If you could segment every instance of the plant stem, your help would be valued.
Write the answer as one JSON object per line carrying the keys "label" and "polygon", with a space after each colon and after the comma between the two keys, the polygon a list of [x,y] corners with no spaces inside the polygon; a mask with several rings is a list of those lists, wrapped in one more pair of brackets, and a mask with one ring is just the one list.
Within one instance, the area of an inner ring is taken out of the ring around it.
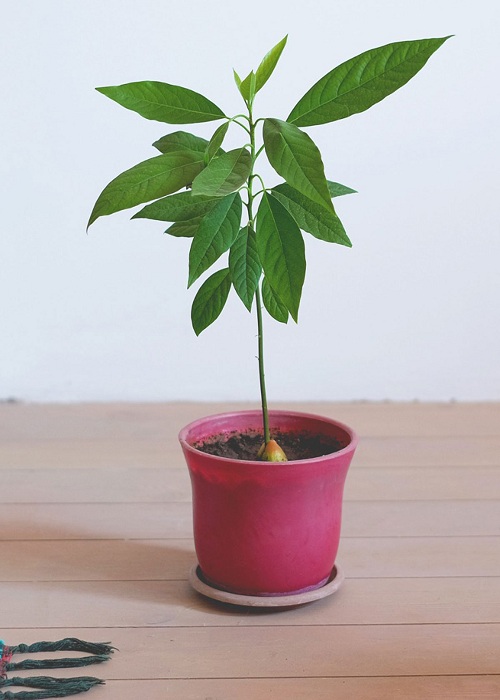
{"label": "plant stem", "polygon": [[263,336],[263,325],[262,316],[261,297],[259,287],[257,287],[255,297],[257,313],[258,331],[258,352],[259,372],[261,399],[263,421],[264,437],[264,441],[266,445],[271,440],[270,432],[266,388],[265,382],[264,361]]}
{"label": "plant stem", "polygon": [[[258,356],[260,387],[264,437],[264,443],[267,444],[270,440],[270,433],[264,367],[264,352],[263,331],[262,306],[259,285],[257,285],[255,296],[257,314],[258,336]],[[255,124],[253,120],[252,109],[251,103],[248,105],[249,119],[250,147],[252,160],[251,170],[248,179],[248,199],[247,206],[249,226],[253,231],[254,227],[253,202],[254,197],[253,190],[253,181],[254,177],[258,177],[262,181],[260,177],[255,175],[253,171],[256,159],[257,158],[255,140]]]}

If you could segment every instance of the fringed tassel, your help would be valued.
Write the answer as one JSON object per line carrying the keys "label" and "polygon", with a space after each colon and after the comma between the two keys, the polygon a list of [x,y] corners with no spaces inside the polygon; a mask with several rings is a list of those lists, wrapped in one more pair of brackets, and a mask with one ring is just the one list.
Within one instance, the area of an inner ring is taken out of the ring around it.
{"label": "fringed tassel", "polygon": [[[93,643],[71,638],[66,638],[53,642],[43,641],[29,645],[23,644],[4,648],[3,662],[1,670],[4,674],[8,671],[63,668],[73,668],[85,666],[97,663],[102,663],[108,660],[115,649],[107,643]],[[10,661],[13,654],[28,654],[55,651],[65,651],[86,652],[88,656],[72,658],[52,659],[45,659],[41,660],[27,659],[17,662]]]}
{"label": "fringed tassel", "polygon": [[22,654],[59,651],[73,651],[97,655],[110,655],[115,649],[108,643],[96,643],[88,642],[74,638],[65,638],[54,642],[50,642],[44,641],[36,643],[30,645],[22,644],[15,646],[11,646],[10,649],[13,654],[22,653]]}
{"label": "fringed tassel", "polygon": [[89,656],[76,658],[63,658],[58,660],[54,659],[42,660],[28,659],[18,662],[10,662],[5,665],[5,671],[29,670],[44,669],[69,668],[73,668],[91,665],[97,663],[102,663],[109,660],[110,655],[103,655],[97,656],[93,655]]}
{"label": "fringed tassel", "polygon": [[[23,644],[9,647],[0,639],[0,700],[38,700],[49,698],[65,697],[88,691],[94,686],[104,684],[102,680],[91,677],[63,678],[55,678],[42,676],[30,678],[16,677],[7,679],[7,671],[16,670],[78,667],[107,661],[115,649],[107,643],[92,643],[72,638],[66,638],[55,642],[41,642],[29,645]],[[12,662],[12,654],[26,654],[59,651],[84,652],[87,656],[70,658],[38,660],[34,659],[27,659],[17,662]],[[7,691],[3,692],[1,688],[14,686],[32,688],[36,689],[16,692]]]}
{"label": "fringed tassel", "polygon": [[0,700],[41,700],[47,698],[67,697],[81,693],[86,692],[97,685],[102,685],[105,681],[95,678],[89,677],[67,678],[56,679],[54,678],[40,676],[42,677],[24,678],[16,677],[0,680],[0,688],[8,686],[13,687],[21,687],[36,688],[37,690],[14,692],[8,691],[4,692],[0,692]]}

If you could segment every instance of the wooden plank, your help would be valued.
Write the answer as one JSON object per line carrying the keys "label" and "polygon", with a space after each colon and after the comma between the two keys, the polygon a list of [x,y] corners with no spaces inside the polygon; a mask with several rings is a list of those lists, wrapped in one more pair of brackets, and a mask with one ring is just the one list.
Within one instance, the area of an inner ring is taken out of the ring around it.
{"label": "wooden plank", "polygon": [[419,466],[436,468],[442,466],[467,467],[492,466],[500,467],[500,437],[496,436],[476,437],[372,437],[362,439],[353,461],[353,467],[386,467],[407,466],[412,467]]}
{"label": "wooden plank", "polygon": [[302,607],[280,611],[250,610],[216,603],[195,593],[186,581],[110,581],[20,582],[0,583],[0,603],[3,631],[9,628],[92,627],[197,627],[272,626],[277,624],[287,626],[467,623],[500,623],[500,578],[472,578],[347,579],[340,591],[333,596]]}
{"label": "wooden plank", "polygon": [[111,539],[139,539],[192,538],[192,507],[190,502],[171,502],[169,503],[100,503],[48,504],[4,504],[0,509],[0,530],[3,540],[34,540]]}
{"label": "wooden plank", "polygon": [[[192,540],[171,540],[100,540],[14,541],[0,542],[0,580],[10,581],[171,580],[184,579],[195,558]],[[342,538],[338,558],[349,577],[372,578],[398,577],[409,578],[441,577],[500,576],[500,537],[402,538]]]}
{"label": "wooden plank", "polygon": [[[171,439],[165,426],[173,433],[189,422],[201,417],[226,411],[258,409],[257,402],[172,402],[168,403],[93,403],[71,404],[38,404],[8,403],[0,404],[0,440],[15,439],[25,442],[38,439],[73,440],[86,439],[93,441],[111,437],[116,440],[157,441],[161,439]],[[428,435],[449,436],[498,435],[500,423],[500,402],[448,402],[444,403],[398,402],[305,402],[272,402],[272,409],[303,411],[331,417],[351,425],[361,436],[395,436]]]}
{"label": "wooden plank", "polygon": [[[0,510],[0,531],[4,540],[97,539],[142,539],[187,538],[192,537],[192,507],[190,502],[163,503],[3,504]],[[358,537],[417,536],[421,537],[450,536],[500,536],[500,501],[348,501],[344,504],[342,534],[343,538]]]}
{"label": "wooden plank", "polygon": [[409,467],[375,468],[351,469],[347,478],[344,496],[346,500],[366,501],[381,500],[385,501],[446,500],[498,500],[500,496],[500,469],[493,467],[462,467]]}
{"label": "wooden plank", "polygon": [[[499,674],[500,624],[403,625],[286,627],[277,624],[273,626],[251,627],[216,627],[125,629],[84,629],[58,630],[60,636],[110,640],[120,651],[100,672],[106,679],[258,678],[296,678],[472,675]],[[33,642],[53,633],[42,629],[11,630],[8,643]],[[60,671],[61,676],[74,676],[74,668]]]}
{"label": "wooden plank", "polygon": [[0,470],[29,469],[48,469],[69,470],[86,469],[101,470],[105,468],[122,469],[131,469],[178,468],[184,464],[180,446],[174,443],[142,441],[138,443],[130,440],[104,439],[97,441],[76,438],[72,440],[33,440],[29,442],[21,441],[3,441],[0,457]]}
{"label": "wooden plank", "polygon": [[407,577],[416,578],[421,577],[440,576],[500,576],[500,537],[467,537],[445,538],[436,537],[426,538],[415,537],[403,538],[357,538],[341,539],[338,557],[349,577]]}
{"label": "wooden plank", "polygon": [[[175,441],[158,444],[154,442],[133,443],[129,440],[120,441],[114,440],[89,441],[76,439],[69,442],[56,441],[10,442],[3,441],[0,457],[0,470],[25,469],[92,469],[101,470],[108,467],[127,469],[180,468],[184,462],[180,448]],[[350,468],[371,467],[433,467],[448,466],[473,468],[493,466],[500,467],[500,438],[490,436],[482,437],[445,438],[446,437],[368,437],[361,440]]]}
{"label": "wooden plank", "polygon": [[191,501],[191,488],[187,467],[177,469],[120,469],[104,468],[100,470],[92,469],[76,469],[72,470],[56,469],[20,469],[4,472],[1,477],[0,503],[71,503],[154,502]]}
{"label": "wooden plank", "polygon": [[130,681],[109,681],[106,686],[106,700],[135,700],[140,697],[149,700],[255,700],[268,700],[272,698],[292,700],[423,700],[497,700],[500,696],[500,676],[455,676],[362,678],[254,679],[227,680],[223,679]]}
{"label": "wooden plank", "polygon": [[[191,490],[187,467],[176,469],[83,469],[67,470],[53,469],[25,469],[6,471],[2,474],[0,486],[0,503],[119,503],[191,501]],[[500,469],[492,467],[462,468],[446,467],[432,468],[416,467],[374,468],[353,468],[348,474],[344,496],[346,501],[485,500],[500,500]]]}
{"label": "wooden plank", "polygon": [[[114,467],[135,468],[178,467],[183,463],[176,435],[183,424],[194,417],[235,407],[228,404],[74,405],[19,405],[2,404],[0,408],[0,469],[45,468],[73,469]],[[347,404],[340,410],[340,417],[355,425],[357,411],[360,416],[371,416],[372,425],[377,426],[372,432],[359,429],[362,439],[353,466],[418,466],[422,465],[495,466],[500,464],[500,404],[455,405]],[[339,404],[295,404],[292,408],[310,410],[334,416],[339,412]],[[420,428],[420,421],[424,421],[425,428]]]}
{"label": "wooden plank", "polygon": [[390,698],[496,698],[500,696],[500,538],[498,513],[500,497],[500,405],[352,404],[296,407],[328,415],[328,410],[357,428],[364,438],[347,482],[343,535],[339,557],[348,578],[337,595],[298,609],[269,613],[235,609],[203,599],[190,588],[185,577],[195,557],[191,540],[190,483],[176,440],[177,427],[212,410],[226,410],[227,405],[118,405],[0,406],[0,461],[5,467],[0,477],[0,581],[0,617],[9,643],[70,635],[110,640],[122,650],[102,671],[111,679],[106,692],[111,698],[232,698],[260,700],[266,697],[359,699]]}
{"label": "wooden plank", "polygon": [[0,542],[1,581],[60,581],[125,580],[173,580],[186,577],[195,559],[193,546],[191,540],[136,540],[132,541],[112,540],[82,540],[78,541]]}
{"label": "wooden plank", "polygon": [[371,502],[347,501],[344,505],[343,512],[342,533],[343,537],[395,536],[404,537],[447,536],[451,537],[462,536],[500,536],[500,501],[389,501]]}

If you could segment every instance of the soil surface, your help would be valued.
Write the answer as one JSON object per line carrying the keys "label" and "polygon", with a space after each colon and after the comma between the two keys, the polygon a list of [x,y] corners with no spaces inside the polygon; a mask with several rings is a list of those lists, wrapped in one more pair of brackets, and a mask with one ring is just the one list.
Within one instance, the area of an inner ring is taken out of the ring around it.
{"label": "soil surface", "polygon": [[[264,441],[262,434],[253,432],[243,433],[233,433],[215,436],[208,441],[194,444],[195,448],[206,453],[231,459],[248,460],[256,461],[258,452]],[[284,451],[289,461],[294,460],[303,460],[321,456],[338,451],[345,446],[335,439],[304,432],[300,433],[282,433],[278,431],[272,434],[272,438],[277,442]]]}

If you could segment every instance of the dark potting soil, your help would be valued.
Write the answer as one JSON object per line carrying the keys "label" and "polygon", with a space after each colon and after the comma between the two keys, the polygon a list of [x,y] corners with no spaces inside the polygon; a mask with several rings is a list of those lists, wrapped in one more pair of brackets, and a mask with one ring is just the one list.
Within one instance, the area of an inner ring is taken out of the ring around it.
{"label": "dark potting soil", "polygon": [[[193,445],[196,449],[209,454],[232,459],[256,461],[259,450],[263,443],[263,435],[255,432],[239,433],[233,433],[215,436],[208,441],[197,443]],[[278,431],[273,433],[271,437],[277,442],[284,451],[289,461],[294,460],[302,460],[326,455],[343,449],[344,445],[335,439],[324,436],[320,436],[305,432],[299,433],[282,433]]]}

